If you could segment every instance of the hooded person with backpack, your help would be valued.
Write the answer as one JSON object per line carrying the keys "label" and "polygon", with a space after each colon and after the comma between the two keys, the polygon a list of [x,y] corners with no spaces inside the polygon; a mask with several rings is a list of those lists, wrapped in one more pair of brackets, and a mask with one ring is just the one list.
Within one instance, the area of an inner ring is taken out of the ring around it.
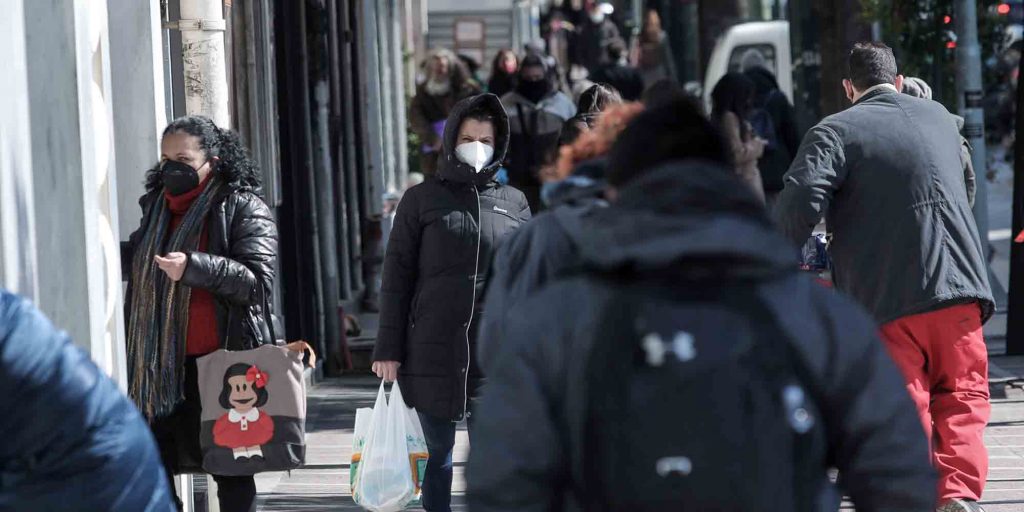
{"label": "hooded person with backpack", "polygon": [[[926,511],[935,505],[935,479],[922,429],[897,371],[881,345],[870,317],[851,301],[819,285],[795,270],[792,246],[774,231],[761,203],[727,165],[727,149],[717,131],[687,102],[679,102],[637,115],[615,142],[607,161],[612,204],[587,220],[579,249],[582,271],[549,284],[512,308],[503,335],[502,357],[490,365],[467,471],[469,507],[473,511],[616,510],[817,511],[837,508],[844,491],[860,512]],[[829,480],[828,469],[839,468],[838,490]]]}
{"label": "hooded person with backpack", "polygon": [[382,276],[380,325],[373,355],[373,372],[386,381],[399,381],[406,404],[416,409],[422,425],[429,454],[423,481],[423,506],[428,512],[451,510],[452,457],[457,422],[466,419],[472,436],[474,422],[473,403],[483,378],[476,356],[477,333],[483,308],[483,293],[492,252],[502,239],[530,219],[530,210],[522,191],[497,183],[494,178],[506,155],[509,143],[509,121],[497,96],[484,93],[456,103],[445,125],[439,174],[409,189],[399,202],[385,257]]}

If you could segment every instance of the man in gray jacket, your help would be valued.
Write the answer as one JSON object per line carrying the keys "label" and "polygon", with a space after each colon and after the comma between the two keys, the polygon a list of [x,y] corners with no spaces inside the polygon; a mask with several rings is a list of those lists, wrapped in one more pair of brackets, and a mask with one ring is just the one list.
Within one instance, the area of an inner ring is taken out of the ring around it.
{"label": "man in gray jacket", "polygon": [[898,93],[903,85],[891,49],[880,43],[856,43],[849,55],[849,78],[842,82],[853,107],[824,119],[808,133],[788,174],[775,212],[780,228],[794,243],[803,244],[824,215],[833,237],[831,248],[836,286],[862,303],[882,326],[882,336],[891,355],[903,373],[927,434],[932,438],[934,463],[939,472],[940,512],[977,511],[989,467],[982,434],[990,413],[987,376],[988,360],[981,325],[992,315],[993,304],[980,237],[969,204],[960,152],[960,138],[954,118],[941,104]]}

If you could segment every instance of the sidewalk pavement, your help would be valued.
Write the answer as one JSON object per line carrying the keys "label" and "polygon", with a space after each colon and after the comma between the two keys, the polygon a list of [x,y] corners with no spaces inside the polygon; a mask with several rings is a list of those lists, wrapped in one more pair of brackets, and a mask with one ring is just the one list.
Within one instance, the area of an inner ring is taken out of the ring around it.
{"label": "sidewalk pavement", "polygon": [[[258,508],[259,512],[342,511],[362,510],[352,502],[349,484],[349,465],[352,443],[352,432],[357,408],[372,407],[377,395],[379,380],[369,375],[346,377],[324,381],[309,391],[307,425],[307,462],[304,467],[290,473],[273,473],[256,476],[259,495]],[[463,499],[465,484],[463,473],[468,453],[468,437],[463,425],[458,433],[454,460],[453,511],[466,511]]]}

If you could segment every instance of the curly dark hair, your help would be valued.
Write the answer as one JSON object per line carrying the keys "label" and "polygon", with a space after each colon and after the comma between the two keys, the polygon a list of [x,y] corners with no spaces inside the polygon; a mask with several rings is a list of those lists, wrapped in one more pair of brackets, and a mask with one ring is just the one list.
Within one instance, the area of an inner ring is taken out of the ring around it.
{"label": "curly dark hair", "polygon": [[[164,129],[163,136],[176,133],[185,133],[197,137],[207,159],[218,157],[219,161],[214,169],[231,190],[252,192],[262,196],[262,179],[257,165],[250,155],[249,151],[242,143],[238,134],[232,130],[219,128],[212,120],[204,116],[195,115],[182,117],[174,120]],[[148,193],[162,188],[160,176],[160,162],[147,172],[145,185]]]}
{"label": "curly dark hair", "polygon": [[[233,377],[246,375],[251,365],[244,363],[236,363],[227,369],[224,376],[222,390],[219,396],[219,403],[225,410],[233,408],[230,402],[231,386],[228,380]],[[269,394],[266,388],[254,388],[257,396],[257,399],[253,407],[258,408],[263,407],[269,399]]]}

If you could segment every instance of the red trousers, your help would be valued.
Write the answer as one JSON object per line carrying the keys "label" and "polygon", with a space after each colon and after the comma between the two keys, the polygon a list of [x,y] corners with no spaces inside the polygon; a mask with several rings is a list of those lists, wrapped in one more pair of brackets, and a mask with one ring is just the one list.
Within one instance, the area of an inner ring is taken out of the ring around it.
{"label": "red trousers", "polygon": [[881,334],[893,359],[905,377],[908,392],[915,403],[925,430],[932,444],[934,465],[939,473],[939,502],[953,498],[980,500],[988,472],[988,457],[983,438],[984,429],[990,416],[987,351],[982,332],[980,307],[974,304],[966,304],[901,318],[881,326]]}

